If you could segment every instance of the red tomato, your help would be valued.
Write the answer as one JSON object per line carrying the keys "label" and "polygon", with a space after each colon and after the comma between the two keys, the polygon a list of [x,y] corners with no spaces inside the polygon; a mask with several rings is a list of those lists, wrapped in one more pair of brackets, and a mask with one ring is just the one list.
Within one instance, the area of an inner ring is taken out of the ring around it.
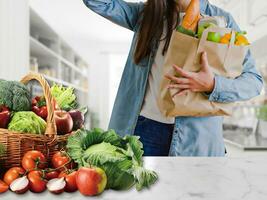
{"label": "red tomato", "polygon": [[22,162],[22,167],[26,170],[30,171],[36,169],[44,169],[46,166],[46,160],[45,156],[39,151],[33,150],[32,151],[28,151],[23,157]]}
{"label": "red tomato", "polygon": [[24,175],[25,171],[23,168],[19,167],[13,167],[11,168],[4,174],[4,178],[3,179],[6,184],[9,185],[16,179]]}
{"label": "red tomato", "polygon": [[77,191],[78,187],[77,189],[76,178],[76,174],[77,172],[75,171],[68,173],[68,171],[63,171],[59,174],[58,178],[59,176],[59,178],[64,177],[66,182],[66,185],[64,189],[67,192],[73,192]]}
{"label": "red tomato", "polygon": [[0,194],[6,192],[7,191],[9,187],[6,183],[1,180],[0,181]]}
{"label": "red tomato", "polygon": [[[60,171],[62,171],[66,169],[71,169],[73,166],[73,162],[70,162],[71,160],[65,152],[61,152],[59,151],[55,153],[52,158],[52,165],[53,167],[58,169],[58,167]],[[65,164],[65,168],[64,166]]]}
{"label": "red tomato", "polygon": [[29,172],[28,176],[29,182],[29,187],[30,191],[34,192],[35,193],[40,193],[46,190],[46,185],[47,181],[44,178],[45,175],[40,171],[39,170],[36,170]]}
{"label": "red tomato", "polygon": [[45,177],[46,177],[47,180],[52,180],[50,179],[58,178],[59,174],[59,172],[57,171],[49,171],[51,172],[47,172]]}

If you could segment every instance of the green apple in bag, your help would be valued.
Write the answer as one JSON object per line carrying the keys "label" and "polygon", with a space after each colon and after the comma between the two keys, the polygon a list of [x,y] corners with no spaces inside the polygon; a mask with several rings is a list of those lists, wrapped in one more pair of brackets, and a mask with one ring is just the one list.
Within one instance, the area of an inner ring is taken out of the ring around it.
{"label": "green apple in bag", "polygon": [[215,27],[217,26],[213,23],[200,23],[198,26],[198,30],[197,34],[198,38],[201,38],[204,31],[206,29],[210,27]]}

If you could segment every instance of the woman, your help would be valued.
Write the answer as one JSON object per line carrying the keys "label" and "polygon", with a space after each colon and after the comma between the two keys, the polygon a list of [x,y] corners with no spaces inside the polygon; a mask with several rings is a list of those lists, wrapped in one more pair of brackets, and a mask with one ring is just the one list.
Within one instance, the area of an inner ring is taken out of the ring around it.
{"label": "woman", "polygon": [[[145,3],[129,3],[122,0],[84,0],[85,5],[95,12],[117,24],[133,31],[134,35],[130,52],[123,74],[111,117],[109,128],[115,129],[120,135],[133,134],[138,135],[144,146],[144,155],[149,156],[225,156],[225,151],[222,133],[222,127],[223,117],[219,116],[201,117],[177,117],[174,119],[165,117],[160,113],[156,102],[158,91],[159,81],[159,77],[163,64],[164,57],[168,48],[172,32],[179,22],[179,13],[184,12],[191,0],[149,0]],[[182,92],[176,95],[182,95],[188,90],[196,92],[203,92],[210,101],[228,103],[243,100],[247,100],[258,95],[262,88],[262,78],[256,70],[254,60],[248,52],[243,64],[243,73],[238,77],[234,79],[225,78],[221,76],[215,75],[211,72],[205,52],[202,55],[202,69],[197,73],[193,73],[184,71],[175,66],[174,67],[182,77],[178,79],[170,76],[165,77],[173,80],[174,84],[169,87],[183,88]],[[238,26],[230,14],[215,6],[210,4],[207,0],[200,0],[202,14],[213,16],[224,16],[229,27],[237,31],[240,30]]]}

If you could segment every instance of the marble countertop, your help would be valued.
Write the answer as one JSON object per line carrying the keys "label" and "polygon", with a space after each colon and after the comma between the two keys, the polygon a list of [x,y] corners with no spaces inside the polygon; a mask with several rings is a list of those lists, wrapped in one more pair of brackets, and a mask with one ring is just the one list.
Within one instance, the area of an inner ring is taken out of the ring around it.
{"label": "marble countertop", "polygon": [[41,194],[35,194],[28,192],[23,195],[17,195],[10,192],[0,195],[0,200],[13,200],[17,199],[22,200],[34,200],[32,199],[45,200],[49,199],[52,200],[62,199],[81,200],[86,199],[99,200],[97,199],[106,200],[240,200],[267,200],[267,156],[265,157],[231,158],[186,158],[178,157],[174,158],[168,157],[145,157],[145,166],[158,172],[159,178],[158,182],[149,189],[138,192],[134,189],[127,191],[106,191],[101,195],[97,197],[84,197],[78,192],[70,194],[66,193],[55,195],[45,192]]}

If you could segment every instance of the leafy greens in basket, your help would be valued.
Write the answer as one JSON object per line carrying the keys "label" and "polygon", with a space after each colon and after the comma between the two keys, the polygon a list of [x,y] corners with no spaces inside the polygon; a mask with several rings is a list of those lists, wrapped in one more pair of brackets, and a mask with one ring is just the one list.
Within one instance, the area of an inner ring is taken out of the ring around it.
{"label": "leafy greens in basket", "polygon": [[73,135],[69,137],[67,147],[69,155],[80,167],[93,165],[102,168],[106,172],[108,180],[107,188],[119,190],[128,189],[134,185],[138,191],[153,184],[157,180],[158,176],[154,171],[148,170],[143,167],[142,154],[143,156],[142,144],[137,136],[127,136],[123,138],[119,136],[112,130],[104,132],[102,129],[93,129],[92,131],[84,130],[79,130]]}
{"label": "leafy greens in basket", "polygon": [[61,85],[54,84],[51,88],[51,93],[52,95],[55,99],[57,103],[60,108],[61,109],[67,111],[71,111],[69,110],[73,109],[77,108],[78,104],[77,101],[76,96],[74,93],[74,88],[70,87],[65,87]]}

